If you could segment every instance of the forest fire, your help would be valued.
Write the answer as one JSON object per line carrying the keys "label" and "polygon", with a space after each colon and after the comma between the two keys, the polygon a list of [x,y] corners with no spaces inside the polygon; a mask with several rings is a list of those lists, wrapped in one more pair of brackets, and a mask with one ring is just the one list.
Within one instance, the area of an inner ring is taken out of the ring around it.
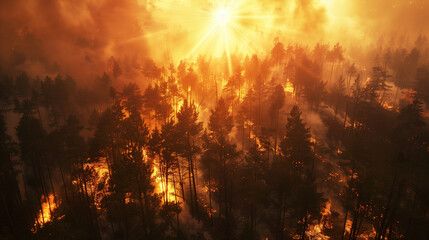
{"label": "forest fire", "polygon": [[42,196],[41,203],[41,209],[40,209],[37,217],[34,224],[34,231],[37,231],[37,228],[42,227],[47,223],[53,220],[52,214],[53,212],[57,207],[57,205],[54,200],[54,195],[50,193],[47,200],[44,196]]}
{"label": "forest fire", "polygon": [[333,228],[331,220],[331,201],[328,201],[325,206],[323,211],[321,212],[321,216],[320,220],[316,220],[315,223],[309,225],[307,232],[306,230],[306,234],[310,239],[319,240],[326,240],[330,239],[330,237],[324,234],[324,230],[329,228]]}
{"label": "forest fire", "polygon": [[81,184],[80,188],[86,191],[93,197],[95,206],[99,209],[101,209],[101,203],[104,193],[108,190],[109,184],[108,186],[109,176],[109,170],[107,162],[104,157],[101,161],[93,163],[88,163],[84,164],[84,169],[87,169],[89,171],[93,170],[94,171],[88,178],[89,181],[85,180],[85,182],[80,181],[79,183],[76,181],[72,182],[75,184]]}
{"label": "forest fire", "polygon": [[293,86],[293,85],[288,79],[286,83],[287,84],[283,84],[284,91],[289,94],[293,97],[295,96],[295,92]]}
{"label": "forest fire", "polygon": [[211,240],[225,239],[316,240],[427,239],[429,222],[427,195],[429,178],[429,57],[428,0],[407,1],[277,0],[204,1],[134,0],[61,1],[17,0],[0,3],[0,207],[0,236],[13,239],[91,239],[104,240],[127,239],[188,239]]}
{"label": "forest fire", "polygon": [[345,233],[351,234],[350,233],[352,225],[352,220],[348,219],[347,219],[345,227]]}
{"label": "forest fire", "polygon": [[154,178],[156,189],[157,192],[163,195],[163,197],[164,201],[173,202],[177,202],[177,199],[175,191],[175,187],[171,181],[172,180],[168,181],[168,187],[167,185],[167,181],[162,177],[162,173],[160,172],[158,167],[154,165],[152,175]]}
{"label": "forest fire", "polygon": [[384,103],[382,104],[383,108],[385,108],[387,110],[393,111],[397,111],[397,109],[394,109],[394,106],[389,104],[390,103]]}

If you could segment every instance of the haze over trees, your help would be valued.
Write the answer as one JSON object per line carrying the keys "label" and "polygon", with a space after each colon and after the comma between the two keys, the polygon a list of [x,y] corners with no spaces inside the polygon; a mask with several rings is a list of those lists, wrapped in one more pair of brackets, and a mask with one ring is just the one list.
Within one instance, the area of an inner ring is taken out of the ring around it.
{"label": "haze over trees", "polygon": [[112,71],[100,74],[91,84],[85,85],[65,73],[34,77],[31,73],[0,74],[0,239],[289,239],[426,239],[429,235],[429,129],[428,125],[429,83],[428,43],[421,40],[411,48],[379,48],[369,62],[356,62],[348,57],[346,48],[339,43],[307,46],[275,40],[271,49],[263,49],[264,53],[243,56],[235,52],[232,57],[187,59],[162,66],[149,59],[142,64],[143,79],[126,79],[126,67],[112,57],[109,62]]}

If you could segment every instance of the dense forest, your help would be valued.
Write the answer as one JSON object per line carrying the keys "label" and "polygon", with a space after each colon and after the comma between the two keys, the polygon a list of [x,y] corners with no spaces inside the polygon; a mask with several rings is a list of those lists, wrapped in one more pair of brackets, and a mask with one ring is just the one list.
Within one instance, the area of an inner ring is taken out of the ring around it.
{"label": "dense forest", "polygon": [[265,53],[248,55],[232,54],[230,61],[226,57],[212,58],[201,56],[194,60],[185,59],[175,64],[160,65],[148,60],[142,68],[143,79],[126,79],[121,62],[111,58],[105,72],[88,84],[82,84],[63,72],[51,75],[39,76],[24,72],[1,75],[0,88],[1,115],[0,120],[0,195],[0,239],[278,239],[427,239],[429,235],[429,46],[426,36],[419,36],[412,48],[376,48],[365,63],[354,63],[340,44],[317,44],[313,46],[286,43],[276,40]]}

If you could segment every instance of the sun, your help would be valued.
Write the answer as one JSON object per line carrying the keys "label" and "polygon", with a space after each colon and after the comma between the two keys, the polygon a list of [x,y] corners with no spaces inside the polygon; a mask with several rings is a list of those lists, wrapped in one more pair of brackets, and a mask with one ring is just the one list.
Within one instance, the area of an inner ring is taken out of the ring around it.
{"label": "sun", "polygon": [[216,24],[222,26],[226,26],[226,25],[230,20],[230,14],[228,10],[226,9],[220,9],[222,10],[218,10],[215,14],[215,18]]}
{"label": "sun", "polygon": [[[160,31],[150,35],[151,42],[154,46],[161,41],[165,41],[167,52],[175,52],[169,58],[173,59],[184,56],[185,59],[194,59],[200,56],[205,56],[208,58],[223,61],[227,60],[228,66],[232,71],[233,59],[230,57],[239,54],[250,55],[261,50],[261,44],[265,42],[267,38],[272,38],[271,34],[266,34],[278,29],[274,23],[278,20],[277,15],[266,10],[260,0],[221,0],[199,1],[173,1],[181,3],[178,5],[171,5],[169,0],[159,0],[163,5],[158,8],[167,10],[154,13],[165,25],[161,26]],[[190,4],[195,2],[203,2],[200,4]],[[170,42],[164,39],[171,39]]]}

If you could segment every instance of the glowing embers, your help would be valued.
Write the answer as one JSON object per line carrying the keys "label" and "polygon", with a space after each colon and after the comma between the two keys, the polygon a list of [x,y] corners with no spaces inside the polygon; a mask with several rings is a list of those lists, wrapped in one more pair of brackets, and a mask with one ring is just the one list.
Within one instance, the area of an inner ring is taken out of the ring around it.
{"label": "glowing embers", "polygon": [[93,196],[94,203],[98,210],[102,209],[101,208],[101,203],[103,196],[104,198],[104,193],[108,191],[108,182],[110,177],[109,172],[108,166],[106,158],[101,158],[99,162],[93,162],[84,164],[85,171],[90,174],[91,181],[87,181],[86,183],[82,182],[81,180],[73,182],[77,187],[79,183],[81,189],[86,189],[87,193]]}
{"label": "glowing embers", "polygon": [[330,239],[330,237],[325,235],[324,233],[324,229],[332,229],[333,227],[332,223],[331,208],[331,201],[329,200],[326,204],[324,209],[321,213],[321,218],[318,222],[317,220],[308,226],[308,231],[307,229],[306,234],[309,238],[309,239],[326,240]]}
{"label": "glowing embers", "polygon": [[348,219],[346,221],[345,229],[345,233],[350,233],[351,229],[353,223],[352,220]]}
{"label": "glowing embers", "polygon": [[289,78],[286,83],[281,85],[283,86],[285,92],[287,93],[285,94],[291,95],[289,96],[295,97],[295,93],[293,85],[290,81]]}
{"label": "glowing embers", "polygon": [[230,20],[230,14],[228,10],[229,9],[221,9],[215,13],[215,16],[216,24],[221,26],[225,26]]}
{"label": "glowing embers", "polygon": [[39,211],[38,216],[35,221],[34,225],[34,229],[36,230],[38,226],[43,227],[45,223],[52,221],[52,213],[57,207],[57,205],[54,200],[54,195],[52,194],[50,194],[46,200],[44,196],[42,196],[41,201],[41,208]]}

